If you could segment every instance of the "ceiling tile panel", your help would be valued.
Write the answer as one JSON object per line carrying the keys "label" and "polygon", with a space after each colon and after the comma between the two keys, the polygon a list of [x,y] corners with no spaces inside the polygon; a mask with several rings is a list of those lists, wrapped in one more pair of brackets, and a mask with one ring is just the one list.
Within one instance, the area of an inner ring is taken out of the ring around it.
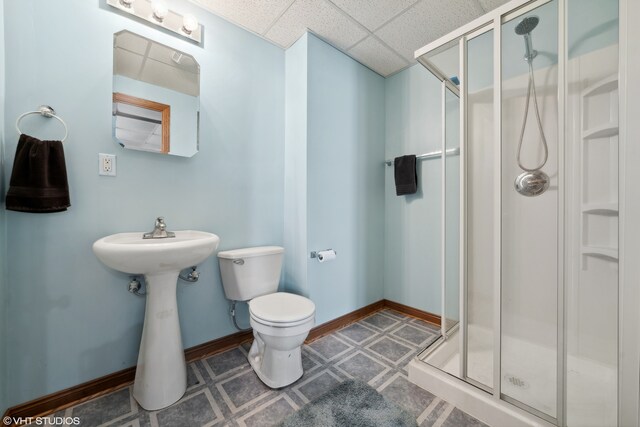
{"label": "ceiling tile panel", "polygon": [[335,4],[371,31],[375,30],[401,12],[417,2],[419,0],[330,0]]}
{"label": "ceiling tile panel", "polygon": [[461,26],[486,13],[476,1],[466,0],[449,0],[445,2],[438,0],[423,0],[384,26],[375,33],[378,37],[408,60],[414,62],[413,55],[416,50]]}
{"label": "ceiling tile panel", "polygon": [[351,56],[363,64],[385,77],[408,66],[409,62],[402,58],[383,44],[373,36],[369,36],[363,41],[359,43],[347,52]]}
{"label": "ceiling tile panel", "polygon": [[308,29],[339,49],[345,50],[367,36],[367,32],[347,17],[333,5],[324,0],[296,0],[265,35],[270,40],[286,48],[291,45]]}
{"label": "ceiling tile panel", "polygon": [[259,34],[263,34],[269,27],[294,0],[190,0],[193,2],[232,22],[240,25],[250,30]]}
{"label": "ceiling tile panel", "polygon": [[485,11],[486,12],[488,12],[508,2],[510,0],[478,0],[480,4]]}
{"label": "ceiling tile panel", "polygon": [[508,1],[504,0],[214,0],[190,0],[217,15],[262,36],[277,45],[287,49],[308,30],[318,35],[326,41],[382,75],[388,76],[414,63],[413,55],[416,50]]}

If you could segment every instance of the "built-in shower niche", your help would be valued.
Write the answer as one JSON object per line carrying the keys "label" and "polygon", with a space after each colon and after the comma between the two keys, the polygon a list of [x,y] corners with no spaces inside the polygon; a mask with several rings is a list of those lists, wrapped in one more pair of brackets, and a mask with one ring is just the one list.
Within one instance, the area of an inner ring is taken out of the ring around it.
{"label": "built-in shower niche", "polygon": [[568,104],[573,107],[567,111],[568,131],[568,156],[570,168],[574,173],[566,178],[576,195],[568,194],[569,200],[567,236],[575,236],[568,241],[569,251],[566,317],[567,378],[566,383],[566,418],[568,426],[588,426],[615,425],[617,415],[617,379],[618,265],[618,243],[619,227],[618,204],[618,106],[617,45],[611,45],[570,59],[567,64],[568,84]]}
{"label": "built-in shower niche", "polygon": [[[582,256],[582,270],[589,269],[589,260],[595,257],[614,263],[618,261],[618,85],[617,74],[605,78],[584,89],[581,95],[581,137],[579,141],[582,161],[579,166],[581,186],[581,214],[580,249]],[[617,265],[612,264],[608,267],[617,269]]]}
{"label": "built-in shower niche", "polygon": [[[585,213],[583,220],[583,237],[581,250],[583,255],[582,266],[583,269],[588,269],[590,257],[596,257],[616,263],[618,259],[618,224],[617,215],[613,214],[610,209],[598,208]],[[609,266],[614,267],[614,263]]]}

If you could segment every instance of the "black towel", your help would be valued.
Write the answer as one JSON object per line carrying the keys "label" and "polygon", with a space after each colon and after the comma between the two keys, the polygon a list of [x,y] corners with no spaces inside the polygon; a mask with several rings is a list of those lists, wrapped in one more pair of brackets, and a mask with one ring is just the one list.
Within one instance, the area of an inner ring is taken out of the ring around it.
{"label": "black towel", "polygon": [[394,159],[394,170],[396,190],[396,195],[401,196],[399,195],[413,194],[417,192],[416,155],[405,155]]}
{"label": "black towel", "polygon": [[63,146],[61,141],[43,141],[21,133],[15,155],[9,188],[6,197],[6,209],[17,211],[39,213],[57,212],[64,211],[70,206],[70,202]]}

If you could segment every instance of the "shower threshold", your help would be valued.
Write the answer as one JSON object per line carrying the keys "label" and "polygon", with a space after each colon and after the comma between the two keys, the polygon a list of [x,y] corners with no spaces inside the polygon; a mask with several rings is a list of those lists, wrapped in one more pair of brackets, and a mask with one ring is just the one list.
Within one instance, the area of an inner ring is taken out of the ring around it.
{"label": "shower threshold", "polygon": [[[491,395],[493,383],[493,354],[491,345],[493,338],[490,330],[470,324],[467,363],[467,382],[460,380],[460,367],[459,336],[457,330],[452,330],[446,340],[442,336],[408,365],[410,381],[452,402],[462,402],[460,408],[490,425],[553,425],[537,417]],[[555,391],[549,389],[548,384],[555,384],[556,354],[554,349],[509,336],[503,336],[503,362],[501,392],[510,399],[526,403],[536,409],[552,414],[556,400]],[[567,426],[590,426],[615,425],[617,409],[606,396],[616,392],[616,367],[584,358],[579,358],[570,354],[567,359]],[[485,419],[491,416],[491,407],[495,408],[505,406],[518,416],[506,422],[501,416],[494,419]],[[488,399],[490,406],[479,405]],[[446,389],[451,395],[442,395]],[[472,404],[467,409],[464,404]]]}

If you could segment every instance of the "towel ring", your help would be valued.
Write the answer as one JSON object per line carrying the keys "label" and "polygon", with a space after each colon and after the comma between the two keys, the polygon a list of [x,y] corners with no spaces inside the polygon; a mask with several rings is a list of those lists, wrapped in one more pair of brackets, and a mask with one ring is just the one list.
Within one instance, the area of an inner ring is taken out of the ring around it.
{"label": "towel ring", "polygon": [[16,122],[16,129],[19,135],[23,134],[19,127],[20,121],[25,117],[32,114],[39,114],[44,117],[57,119],[63,125],[65,130],[65,134],[61,141],[62,143],[67,139],[68,133],[68,129],[66,124],[60,117],[56,115],[55,110],[50,106],[44,105],[40,105],[38,110],[26,112],[19,116]]}

